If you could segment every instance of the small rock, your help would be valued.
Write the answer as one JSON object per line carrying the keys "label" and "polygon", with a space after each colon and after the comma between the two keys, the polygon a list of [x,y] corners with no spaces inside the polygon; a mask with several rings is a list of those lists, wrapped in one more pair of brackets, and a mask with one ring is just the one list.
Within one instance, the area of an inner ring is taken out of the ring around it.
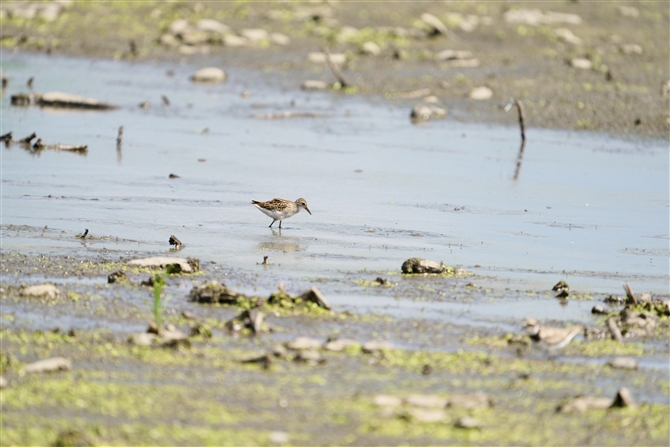
{"label": "small rock", "polygon": [[165,257],[151,257],[153,258],[138,259],[130,261],[126,264],[130,266],[144,268],[166,268],[170,265],[174,273],[193,273],[199,270],[199,261],[192,259]]}
{"label": "small rock", "polygon": [[421,20],[428,25],[431,29],[430,34],[435,35],[447,35],[449,32],[447,28],[441,20],[434,15],[429,13],[423,13],[420,17]]}
{"label": "small rock", "polygon": [[242,363],[253,364],[259,364],[265,369],[269,369],[273,362],[273,357],[269,354],[264,354],[260,356],[255,356],[247,359],[241,360]]}
{"label": "small rock", "polygon": [[447,109],[435,106],[425,105],[416,105],[412,110],[410,114],[411,120],[417,122],[426,121],[432,118],[442,118],[447,116]]}
{"label": "small rock", "polygon": [[564,413],[577,412],[582,413],[589,409],[602,409],[609,408],[612,404],[612,399],[604,397],[583,396],[575,398],[564,404],[558,407],[557,411]]}
{"label": "small rock", "polygon": [[554,29],[554,33],[563,41],[577,46],[582,45],[583,41],[573,33],[570,29],[566,28],[558,28]]}
{"label": "small rock", "polygon": [[302,83],[301,88],[303,90],[327,90],[329,86],[329,84],[323,81],[315,80],[307,80]]}
{"label": "small rock", "polygon": [[350,339],[337,339],[335,340],[331,340],[324,344],[323,348],[329,351],[340,352],[350,347],[358,347],[362,345],[358,342]]}
{"label": "small rock", "polygon": [[56,357],[54,358],[46,359],[29,364],[25,366],[24,371],[27,373],[41,373],[46,372],[65,371],[70,370],[72,366],[70,360],[60,357]]}
{"label": "small rock", "polygon": [[635,44],[625,44],[621,46],[621,50],[623,54],[629,55],[634,54],[641,55],[643,54],[643,50],[642,46]]}
{"label": "small rock", "polygon": [[427,104],[435,104],[440,102],[438,97],[433,95],[429,95],[423,99],[423,102]]}
{"label": "small rock", "polygon": [[289,437],[288,433],[281,431],[272,431],[269,435],[268,439],[270,443],[277,444],[284,444],[288,442],[289,442]]}
{"label": "small rock", "polygon": [[626,357],[614,357],[608,364],[610,367],[620,369],[627,369],[634,370],[638,368],[638,362],[634,358]]}
{"label": "small rock", "polygon": [[311,365],[315,365],[319,363],[324,363],[325,359],[322,358],[320,353],[316,351],[308,350],[301,350],[295,358],[294,361],[299,362],[308,363]]}
{"label": "small rock", "polygon": [[484,86],[480,86],[473,89],[469,94],[469,98],[475,100],[485,100],[490,99],[493,95],[493,91],[488,87]]}
{"label": "small rock", "polygon": [[184,30],[180,35],[182,43],[186,45],[193,46],[204,44],[208,42],[210,38],[208,33],[203,31],[193,29]]}
{"label": "small rock", "polygon": [[286,348],[285,346],[278,344],[273,347],[273,349],[272,354],[276,357],[282,358],[286,358],[289,354],[289,352]]}
{"label": "small rock", "polygon": [[455,395],[450,397],[448,402],[448,406],[453,407],[469,409],[487,408],[491,407],[493,402],[492,398],[488,395],[483,393],[476,393],[469,395]]}
{"label": "small rock", "polygon": [[216,20],[212,19],[200,19],[196,24],[197,29],[204,32],[217,33],[222,35],[226,33],[230,32],[230,28],[222,23]]}
{"label": "small rock", "polygon": [[290,44],[290,37],[282,33],[280,33],[274,32],[269,35],[271,42],[278,45],[285,46]]}
{"label": "small rock", "polygon": [[248,41],[246,38],[229,33],[222,35],[222,42],[224,46],[229,47],[242,47],[247,45]]}
{"label": "small rock", "polygon": [[124,272],[120,270],[118,270],[108,275],[108,283],[111,284],[117,282],[117,281],[126,280],[127,278]]}
{"label": "small rock", "polygon": [[565,281],[561,280],[553,286],[552,291],[556,292],[556,296],[560,298],[564,298],[569,296],[570,288],[570,287]]}
{"label": "small rock", "polygon": [[268,38],[268,33],[265,29],[255,28],[253,29],[242,29],[240,33],[246,39],[251,42],[258,42],[264,40]]}
{"label": "small rock", "polygon": [[[307,57],[310,62],[317,63],[326,63],[327,57],[326,53],[320,52],[310,52]],[[346,55],[342,53],[330,53],[330,59],[332,63],[340,65],[344,64],[346,61]]]}
{"label": "small rock", "polygon": [[180,43],[179,41],[174,35],[170,34],[163,34],[159,39],[159,43],[165,46],[171,47],[175,47],[179,45]]}
{"label": "small rock", "polygon": [[361,48],[361,53],[376,56],[380,54],[381,54],[381,48],[375,42],[369,41],[363,44]]}
{"label": "small rock", "polygon": [[441,409],[415,408],[409,408],[403,412],[402,416],[413,421],[423,423],[434,423],[443,421],[446,417],[445,411]]}
{"label": "small rock", "polygon": [[420,395],[411,395],[405,398],[404,401],[407,404],[411,406],[425,408],[444,408],[447,403],[447,399],[443,397],[436,395]]}
{"label": "small rock", "polygon": [[443,263],[439,263],[425,259],[417,258],[410,258],[403,263],[401,269],[403,274],[412,274],[435,273],[442,273],[446,271],[446,267]]}
{"label": "small rock", "polygon": [[7,388],[8,384],[8,382],[4,377],[0,376],[0,389],[2,389]]}
{"label": "small rock", "polygon": [[474,429],[481,428],[481,425],[479,421],[474,418],[470,416],[464,416],[460,418],[456,422],[455,426],[459,428],[468,429]]}
{"label": "small rock", "polygon": [[145,333],[134,334],[129,337],[128,342],[134,345],[139,346],[151,346],[156,338],[157,336],[156,334],[144,332]]}
{"label": "small rock", "polygon": [[398,407],[402,405],[402,400],[398,397],[390,395],[378,395],[373,398],[373,404],[380,407]]}
{"label": "small rock", "polygon": [[295,339],[284,344],[288,349],[295,350],[304,350],[317,349],[321,348],[322,344],[319,340],[307,337],[299,337]]}
{"label": "small rock", "polygon": [[340,30],[337,36],[337,40],[340,42],[344,42],[349,41],[354,38],[356,37],[359,32],[360,31],[356,28],[351,26],[345,25]]}
{"label": "small rock", "polygon": [[189,301],[194,302],[212,304],[237,304],[239,298],[244,298],[244,295],[238,293],[215,281],[211,281],[195,286],[189,294]]}
{"label": "small rock", "polygon": [[332,309],[330,305],[320,292],[319,290],[312,286],[311,288],[300,296],[301,299],[306,302],[311,302],[318,305],[318,306],[328,310]]}
{"label": "small rock", "polygon": [[472,59],[473,57],[472,52],[465,50],[459,50],[448,49],[441,51],[434,56],[435,61],[444,61],[459,60]]}
{"label": "small rock", "polygon": [[394,345],[390,342],[386,341],[369,341],[364,344],[362,348],[363,352],[368,353],[372,353],[377,352],[383,350],[389,350],[394,349]]}
{"label": "small rock", "polygon": [[628,407],[632,408],[636,406],[635,402],[630,391],[627,387],[621,387],[618,391],[611,406],[620,408],[624,407]]}
{"label": "small rock", "polygon": [[609,295],[609,296],[605,298],[604,302],[612,304],[621,304],[625,303],[626,299],[622,297],[615,295]]}
{"label": "small rock", "polygon": [[189,27],[188,21],[184,19],[179,19],[174,21],[169,25],[168,30],[168,31],[174,35],[178,35],[187,30]]}
{"label": "small rock", "polygon": [[592,314],[603,315],[601,314],[606,314],[608,313],[602,306],[598,305],[594,305],[594,306],[591,311]]}
{"label": "small rock", "polygon": [[22,296],[33,297],[44,297],[50,299],[56,299],[63,295],[58,288],[52,284],[43,284],[41,285],[36,285],[27,287],[22,290],[21,293]]}
{"label": "small rock", "polygon": [[227,77],[225,72],[219,68],[215,67],[208,67],[200,70],[193,74],[190,79],[195,82],[212,83],[217,83],[225,81]]}
{"label": "small rock", "polygon": [[586,70],[591,70],[592,68],[592,63],[590,60],[583,58],[575,58],[570,61],[571,66],[574,68]]}

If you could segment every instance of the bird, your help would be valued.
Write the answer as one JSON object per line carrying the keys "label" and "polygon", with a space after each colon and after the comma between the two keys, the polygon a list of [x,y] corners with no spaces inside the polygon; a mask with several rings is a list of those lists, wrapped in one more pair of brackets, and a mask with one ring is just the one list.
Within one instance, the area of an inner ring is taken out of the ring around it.
{"label": "bird", "polygon": [[527,318],[525,321],[525,329],[532,340],[537,343],[541,343],[544,347],[550,350],[557,350],[564,347],[577,335],[582,332],[584,328],[580,326],[576,326],[571,328],[559,328],[544,326],[540,326],[537,320],[533,318]]}
{"label": "bird", "polygon": [[273,219],[273,220],[269,227],[271,228],[274,223],[278,220],[280,221],[279,228],[282,229],[282,221],[291,217],[300,212],[301,209],[305,209],[310,215],[312,214],[308,207],[306,200],[303,197],[293,201],[277,198],[274,199],[264,202],[253,200],[250,202],[262,212]]}

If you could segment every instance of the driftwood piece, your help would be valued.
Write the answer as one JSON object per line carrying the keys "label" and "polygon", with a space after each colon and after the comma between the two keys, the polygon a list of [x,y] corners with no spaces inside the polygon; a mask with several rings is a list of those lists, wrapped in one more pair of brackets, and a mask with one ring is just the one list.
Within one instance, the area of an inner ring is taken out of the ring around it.
{"label": "driftwood piece", "polygon": [[610,317],[607,321],[607,325],[611,335],[614,340],[618,341],[622,341],[623,338],[615,317]]}
{"label": "driftwood piece", "polygon": [[632,305],[638,304],[638,300],[632,289],[628,283],[624,283],[623,287],[626,293],[627,299],[627,304],[634,304]]}
{"label": "driftwood piece", "polygon": [[19,140],[19,143],[30,144],[31,141],[36,138],[36,133],[34,132],[29,135]]}
{"label": "driftwood piece", "polygon": [[0,136],[0,142],[11,142],[12,140],[12,132],[9,132]]}
{"label": "driftwood piece", "polygon": [[11,104],[15,106],[25,106],[38,105],[42,107],[50,107],[93,110],[110,110],[118,108],[117,106],[91,98],[59,92],[48,92],[43,94],[35,93],[26,94],[22,93],[16,94],[11,96]]}
{"label": "driftwood piece", "polygon": [[175,246],[175,248],[181,248],[183,247],[183,243],[174,235],[171,235],[169,239],[169,244]]}
{"label": "driftwood piece", "polygon": [[340,84],[342,88],[346,88],[346,87],[351,85],[346,81],[341,72],[338,66],[332,61],[330,53],[326,48],[324,52],[326,56],[326,61],[329,67]]}
{"label": "driftwood piece", "polygon": [[47,149],[51,150],[62,151],[66,151],[84,154],[86,153],[88,148],[87,145],[68,145],[60,144],[44,145],[40,137],[32,146],[32,149],[39,151]]}

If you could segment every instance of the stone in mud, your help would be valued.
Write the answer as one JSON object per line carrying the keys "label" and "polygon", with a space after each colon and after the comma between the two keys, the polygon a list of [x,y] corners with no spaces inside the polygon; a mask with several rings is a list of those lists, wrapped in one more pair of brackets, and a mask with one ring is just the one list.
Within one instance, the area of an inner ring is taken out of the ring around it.
{"label": "stone in mud", "polygon": [[227,33],[222,36],[222,42],[224,46],[229,47],[242,47],[247,45],[249,41],[245,38],[231,33]]}
{"label": "stone in mud", "polygon": [[27,287],[22,290],[21,293],[22,296],[31,297],[35,297],[39,298],[43,297],[49,299],[56,299],[62,296],[61,291],[57,287],[52,284],[44,284],[40,285],[36,285]]}
{"label": "stone in mud", "polygon": [[293,360],[297,362],[307,363],[311,365],[315,365],[320,363],[324,363],[325,361],[319,352],[310,350],[301,350],[298,354]]}
{"label": "stone in mud", "polygon": [[557,297],[560,298],[564,298],[568,297],[570,291],[570,287],[569,286],[566,282],[561,280],[552,287],[552,291],[555,292]]}
{"label": "stone in mud", "polygon": [[562,405],[557,408],[557,412],[566,413],[577,412],[582,413],[589,409],[605,409],[610,407],[613,401],[612,398],[588,396],[581,396],[573,399]]}
{"label": "stone in mud", "polygon": [[108,275],[108,283],[111,284],[119,281],[126,280],[127,280],[127,278],[124,272],[119,270]]}
{"label": "stone in mud", "polygon": [[106,110],[119,108],[117,106],[99,101],[95,99],[81,96],[58,92],[48,92],[43,94],[42,94],[38,101],[38,105],[43,106],[65,108],[76,108],[96,110]]}
{"label": "stone in mud", "polygon": [[245,298],[245,296],[229,289],[225,285],[221,284],[216,281],[210,281],[194,287],[189,294],[189,301],[194,302],[210,304],[237,304],[239,298]]}
{"label": "stone in mud", "polygon": [[303,90],[315,90],[319,91],[322,90],[326,90],[329,88],[329,84],[323,81],[315,80],[307,80],[302,83],[301,88]]}
{"label": "stone in mud", "polygon": [[273,431],[269,433],[268,438],[269,442],[273,444],[284,444],[289,442],[289,437],[288,433],[281,431]]}
{"label": "stone in mud", "polygon": [[289,354],[289,352],[285,346],[280,344],[278,344],[273,347],[272,353],[275,357],[282,358],[287,358]]}
{"label": "stone in mud", "polygon": [[492,406],[493,402],[492,398],[488,395],[483,393],[474,393],[476,394],[464,395],[454,395],[449,398],[448,407],[454,407],[468,409],[473,409],[488,408]]}
{"label": "stone in mud", "polygon": [[408,396],[403,400],[406,404],[414,407],[429,408],[444,408],[447,403],[447,399],[441,396],[437,395],[422,395],[417,394]]}
{"label": "stone in mud", "polygon": [[199,267],[199,261],[192,259],[165,257],[151,257],[153,258],[138,259],[127,262],[130,267],[149,268],[166,268],[169,266],[174,269],[173,273],[193,273],[198,271]]}
{"label": "stone in mud", "polygon": [[219,83],[225,81],[227,77],[226,73],[221,69],[217,67],[208,67],[199,70],[194,73],[190,78],[193,82],[208,83]]}
{"label": "stone in mud", "polygon": [[384,350],[389,350],[394,349],[394,345],[390,342],[384,341],[369,341],[364,344],[362,348],[363,352],[368,353],[373,353]]}
{"label": "stone in mud", "polygon": [[324,344],[323,348],[326,350],[336,352],[340,352],[350,347],[358,347],[362,345],[358,342],[350,339],[334,339],[336,340],[331,340]]}
{"label": "stone in mud", "polygon": [[656,328],[660,321],[659,317],[650,312],[637,312],[628,307],[626,307],[620,314],[621,321],[625,326],[632,327],[643,328],[647,330],[652,330]]}
{"label": "stone in mud", "polygon": [[70,370],[72,366],[70,360],[60,357],[56,357],[31,363],[25,366],[24,372],[29,373],[41,373],[48,372],[65,371]]}
{"label": "stone in mud", "polygon": [[617,408],[621,408],[625,407],[634,408],[636,405],[632,395],[630,391],[627,387],[621,387],[618,391],[610,407]]}
{"label": "stone in mud", "polygon": [[242,29],[240,33],[241,35],[251,42],[259,42],[268,38],[268,33],[265,29],[255,28],[253,29]]}
{"label": "stone in mud", "polygon": [[614,357],[608,364],[611,368],[624,369],[634,370],[638,368],[638,363],[634,358],[628,357]]}
{"label": "stone in mud", "polygon": [[186,45],[195,46],[207,43],[210,39],[210,35],[206,32],[198,30],[193,29],[189,29],[180,33],[181,41]]}
{"label": "stone in mud", "polygon": [[473,89],[469,94],[469,98],[475,100],[486,100],[492,98],[494,92],[488,87],[484,86],[480,86]]}
{"label": "stone in mud", "polygon": [[230,32],[230,28],[222,23],[216,20],[212,19],[200,19],[196,24],[196,28],[201,31],[211,33],[217,33],[222,35],[226,33]]}
{"label": "stone in mud", "polygon": [[145,332],[145,333],[134,334],[129,337],[128,342],[131,344],[138,346],[152,346],[153,343],[157,336],[156,334],[150,333]]}
{"label": "stone in mud", "polygon": [[439,18],[432,14],[428,13],[423,13],[420,18],[430,29],[430,35],[447,35],[449,32],[447,28],[444,24]]}
{"label": "stone in mud", "polygon": [[605,298],[604,302],[611,304],[624,304],[626,300],[625,298],[615,295],[610,295]]}
{"label": "stone in mud", "polygon": [[570,62],[571,66],[574,68],[585,70],[591,70],[592,68],[592,63],[590,60],[583,58],[573,58]]}
{"label": "stone in mud", "polygon": [[311,302],[319,306],[328,310],[332,309],[330,305],[320,292],[319,290],[312,286],[311,288],[299,297],[306,302]]}
{"label": "stone in mud", "polygon": [[459,418],[455,424],[456,427],[466,429],[477,429],[481,428],[481,426],[480,422],[476,419],[470,416],[462,416],[464,417]]}
{"label": "stone in mud", "polygon": [[643,53],[643,49],[640,45],[634,44],[625,44],[620,47],[622,53],[628,55],[634,54],[638,55],[642,55]]}
{"label": "stone in mud", "polygon": [[398,407],[402,405],[402,399],[396,396],[388,395],[378,395],[373,398],[373,404],[380,407]]}
{"label": "stone in mud", "polygon": [[290,41],[290,37],[282,33],[275,32],[270,34],[269,36],[272,43],[283,46],[289,45]]}
{"label": "stone in mud", "polygon": [[411,421],[423,423],[435,423],[443,421],[446,417],[445,411],[441,409],[417,408],[409,408],[402,413],[401,416]]}
{"label": "stone in mud", "polygon": [[602,306],[598,305],[594,305],[594,306],[591,311],[592,314],[599,315],[606,314],[608,313]]}
{"label": "stone in mud", "polygon": [[427,120],[435,118],[441,118],[446,117],[448,113],[446,109],[441,107],[430,105],[421,104],[414,107],[411,112],[410,117],[413,122],[427,121]]}
{"label": "stone in mud", "polygon": [[321,348],[322,343],[319,340],[307,337],[299,337],[295,339],[284,344],[288,349],[295,350],[310,350],[317,349]]}
{"label": "stone in mud", "polygon": [[8,384],[8,382],[4,377],[0,376],[0,389],[2,389],[7,388]]}
{"label": "stone in mud", "polygon": [[380,54],[381,54],[381,48],[375,42],[369,41],[363,44],[361,48],[361,53],[376,56]]}
{"label": "stone in mud", "polygon": [[226,329],[232,332],[237,332],[245,329],[249,330],[252,334],[259,334],[265,330],[266,332],[268,329],[264,323],[264,313],[251,309],[243,311],[236,317],[228,321],[225,325]]}
{"label": "stone in mud", "polygon": [[401,269],[403,274],[412,274],[435,273],[442,273],[446,271],[446,267],[443,263],[439,263],[425,259],[417,258],[410,258],[403,263]]}

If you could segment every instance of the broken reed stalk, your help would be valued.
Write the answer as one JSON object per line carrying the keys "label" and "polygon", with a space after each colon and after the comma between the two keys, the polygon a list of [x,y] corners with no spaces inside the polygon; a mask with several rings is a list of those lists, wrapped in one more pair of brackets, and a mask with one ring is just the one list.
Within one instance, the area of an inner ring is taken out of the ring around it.
{"label": "broken reed stalk", "polygon": [[525,135],[525,117],[523,104],[519,100],[515,99],[514,98],[515,106],[516,104],[518,110],[519,122],[521,134],[522,141],[524,141],[524,143],[526,138]]}
{"label": "broken reed stalk", "polygon": [[124,126],[120,126],[118,130],[117,138],[116,143],[117,141],[117,146],[120,146],[122,143],[123,136]]}
{"label": "broken reed stalk", "polygon": [[517,160],[517,163],[515,172],[514,176],[514,180],[518,180],[522,163],[524,150],[525,146],[525,139],[522,139],[522,140]]}
{"label": "broken reed stalk", "polygon": [[623,287],[626,293],[627,299],[627,304],[634,304],[632,305],[638,304],[638,301],[634,293],[628,283],[624,283]]}
{"label": "broken reed stalk", "polygon": [[350,85],[345,79],[340,71],[338,66],[331,60],[331,56],[329,51],[325,48],[324,52],[326,56],[326,61],[329,67],[340,84],[343,89]]}

